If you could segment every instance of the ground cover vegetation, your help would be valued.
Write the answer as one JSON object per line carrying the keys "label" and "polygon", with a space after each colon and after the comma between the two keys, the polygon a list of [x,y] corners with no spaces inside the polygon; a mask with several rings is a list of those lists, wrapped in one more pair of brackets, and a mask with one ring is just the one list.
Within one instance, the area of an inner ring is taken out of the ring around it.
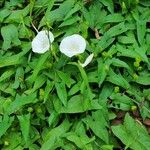
{"label": "ground cover vegetation", "polygon": [[[148,150],[150,149],[150,61],[150,0],[48,0],[0,0],[0,33],[1,31],[0,40],[0,149],[5,150],[77,150],[111,150],[115,149]],[[69,54],[67,56],[60,51],[60,44],[63,39],[74,34],[82,35],[86,42],[86,48],[83,53],[73,56]],[[50,38],[49,50],[40,54],[32,49],[32,41],[37,35],[37,31],[48,30],[54,35],[53,43]],[[83,62],[87,59],[86,63]]]}

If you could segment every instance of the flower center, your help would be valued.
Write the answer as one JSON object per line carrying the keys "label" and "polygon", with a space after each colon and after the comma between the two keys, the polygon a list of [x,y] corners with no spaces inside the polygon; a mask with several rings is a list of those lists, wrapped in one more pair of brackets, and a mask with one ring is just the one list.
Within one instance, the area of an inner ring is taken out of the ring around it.
{"label": "flower center", "polygon": [[79,48],[77,44],[76,43],[72,43],[71,48],[69,48],[73,51],[77,51]]}

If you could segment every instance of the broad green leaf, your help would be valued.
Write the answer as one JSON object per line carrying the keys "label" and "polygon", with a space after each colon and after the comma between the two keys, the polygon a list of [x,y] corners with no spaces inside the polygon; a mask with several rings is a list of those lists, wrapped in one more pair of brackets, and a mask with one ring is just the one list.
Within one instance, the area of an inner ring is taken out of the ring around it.
{"label": "broad green leaf", "polygon": [[75,94],[80,90],[81,82],[76,83],[78,84],[73,85],[71,89],[69,90],[68,95],[70,96]]}
{"label": "broad green leaf", "polygon": [[14,70],[10,70],[10,69],[6,71],[0,76],[0,82],[1,82],[11,77],[15,72]]}
{"label": "broad green leaf", "polygon": [[23,95],[21,96],[17,95],[15,99],[10,105],[7,110],[6,113],[11,114],[22,108],[23,106],[27,104],[34,103],[37,101],[36,97],[36,93],[32,93],[34,94],[31,94],[27,96]]}
{"label": "broad green leaf", "polygon": [[4,117],[2,121],[0,123],[0,138],[5,134],[7,130],[11,125],[14,120],[14,117],[10,117],[6,115],[4,115]]}
{"label": "broad green leaf", "polygon": [[47,84],[45,88],[44,97],[44,102],[47,100],[50,93],[54,86],[54,82],[52,82],[48,80],[47,79]]}
{"label": "broad green leaf", "polygon": [[68,12],[64,19],[65,20],[69,18],[75,13],[81,9],[81,4],[80,3],[76,3],[74,7]]}
{"label": "broad green leaf", "polygon": [[23,149],[23,146],[20,145],[23,140],[22,140],[20,132],[10,131],[8,131],[10,132],[6,134],[5,139],[8,143],[8,145],[3,147],[2,150],[6,149],[7,150],[13,150],[11,149],[15,150],[19,150]]}
{"label": "broad green leaf", "polygon": [[91,150],[90,146],[91,147],[89,144],[93,139],[89,139],[82,135],[81,136],[73,132],[74,133],[68,133],[66,138],[70,141],[76,144],[78,148],[79,147],[80,149],[87,150]]}
{"label": "broad green leaf", "polygon": [[63,82],[61,83],[55,83],[56,91],[57,89],[57,94],[59,98],[64,106],[67,106],[67,93],[66,88],[64,83]]}
{"label": "broad green leaf", "polygon": [[114,11],[114,5],[112,0],[99,0],[102,4],[103,2],[103,5],[107,7],[110,12],[113,13]]}
{"label": "broad green leaf", "polygon": [[141,21],[138,20],[136,24],[137,24],[137,34],[138,40],[141,46],[142,45],[143,45],[145,41],[146,27],[146,21],[143,20]]}
{"label": "broad green leaf", "polygon": [[131,86],[130,85],[126,79],[125,78],[124,79],[122,75],[118,74],[116,74],[116,73],[111,70],[113,69],[110,69],[109,74],[109,75],[106,80],[112,83],[122,87],[126,89],[127,89]]}
{"label": "broad green leaf", "polygon": [[0,10],[0,23],[3,22],[4,19],[11,13],[10,10],[6,9],[2,9],[4,10]]}
{"label": "broad green leaf", "polygon": [[22,82],[24,79],[24,71],[22,67],[18,67],[16,71],[15,80],[16,81],[12,84],[12,88],[17,89],[19,86],[21,81]]}
{"label": "broad green leaf", "polygon": [[150,85],[150,76],[145,75],[142,75],[138,76],[138,78],[134,81],[137,82],[138,84],[145,85]]}
{"label": "broad green leaf", "polygon": [[47,78],[46,79],[45,75],[40,75],[40,77],[39,75],[35,81],[32,91],[33,92],[35,92],[37,90],[45,83]]}
{"label": "broad green leaf", "polygon": [[112,61],[112,63],[111,63],[113,66],[126,68],[129,72],[133,74],[133,71],[132,70],[127,63],[119,59],[115,58],[113,58]]}
{"label": "broad green leaf", "polygon": [[107,16],[106,15],[105,22],[106,23],[116,22],[120,22],[124,21],[124,18],[121,14],[117,13],[113,13],[115,14],[111,14]]}
{"label": "broad green leaf", "polygon": [[5,19],[5,22],[8,23],[16,22],[17,23],[21,23],[23,21],[24,17],[25,17],[29,14],[30,8],[30,4],[28,5],[23,9],[21,10],[16,10],[12,11],[10,15],[9,15],[7,19]]}
{"label": "broad green leaf", "polygon": [[18,38],[18,31],[16,26],[12,24],[8,24],[10,25],[4,26],[1,28],[1,33],[4,41],[3,44],[2,48],[5,50],[9,49],[11,46],[11,44],[14,44],[16,46],[20,45],[21,43],[19,39]]}
{"label": "broad green leaf", "polygon": [[92,100],[90,103],[89,99],[87,99],[83,97],[80,95],[76,95],[72,97],[68,102],[68,103],[67,107],[62,107],[61,111],[60,109],[59,112],[60,113],[82,113],[88,110],[95,110],[103,108],[98,104],[97,100]]}
{"label": "broad green leaf", "polygon": [[26,58],[24,57],[23,57],[30,49],[31,48],[29,43],[22,43],[22,49],[23,51],[18,54],[10,56],[7,56],[3,55],[5,56],[0,56],[0,68],[4,67],[9,66],[20,64],[24,64],[24,66],[27,62]]}
{"label": "broad green leaf", "polygon": [[74,24],[75,23],[80,20],[80,18],[77,14],[76,16],[71,16],[73,17],[69,18],[66,20],[61,24],[60,25],[59,27],[62,27]]}
{"label": "broad green leaf", "polygon": [[116,25],[109,29],[106,33],[108,36],[113,37],[121,34],[127,31],[128,29],[125,25],[123,21],[122,23],[120,23]]}
{"label": "broad green leaf", "polygon": [[130,148],[134,150],[136,149],[137,150],[149,150],[150,144],[150,137],[147,132],[145,128],[140,123],[136,122],[135,121],[132,117],[129,116],[129,114],[126,114],[125,118],[124,123],[123,125],[113,126],[112,125],[112,130],[115,136],[116,136],[124,143],[126,147],[124,148],[126,149]]}
{"label": "broad green leaf", "polygon": [[105,79],[108,73],[109,65],[110,65],[110,61],[106,61],[105,64],[102,59],[99,59],[98,62],[98,80],[99,88],[101,86]]}
{"label": "broad green leaf", "polygon": [[138,53],[132,48],[133,49],[129,48],[131,49],[127,49],[122,46],[118,44],[117,45],[117,49],[118,51],[117,56],[122,56],[132,58],[136,58],[140,57]]}
{"label": "broad green leaf", "polygon": [[107,122],[104,117],[101,111],[100,110],[95,112],[94,113],[93,111],[92,116],[89,116],[83,119],[84,123],[91,128],[92,132],[93,131],[95,135],[107,143],[109,142],[108,132],[106,128],[107,126]]}
{"label": "broad green leaf", "polygon": [[19,120],[21,131],[23,136],[26,143],[28,143],[29,137],[30,122],[30,114],[25,115],[17,116]]}
{"label": "broad green leaf", "polygon": [[62,136],[68,131],[70,127],[70,123],[66,120],[64,120],[59,126],[52,129],[45,135],[43,140],[44,140],[42,144],[41,150],[49,150],[53,149],[53,148],[61,136]]}
{"label": "broad green leaf", "polygon": [[131,105],[132,107],[134,105],[133,100],[134,99],[132,99],[126,95],[125,95],[118,93],[113,93],[110,97],[110,98],[112,101],[112,106],[116,105],[116,107],[122,110],[127,111],[131,109]]}
{"label": "broad green leaf", "polygon": [[98,40],[97,45],[97,49],[99,49],[95,52],[98,54],[103,51],[108,47],[114,42],[115,38],[111,38],[107,33],[107,32],[103,35],[105,36],[102,36],[101,40]]}
{"label": "broad green leaf", "polygon": [[33,71],[32,75],[27,79],[30,83],[33,83],[36,79],[38,75],[41,70],[44,63],[45,63],[49,56],[49,53],[48,52],[42,55],[41,56],[38,61],[36,66]]}
{"label": "broad green leaf", "polygon": [[[84,6],[82,10],[84,17],[86,20],[90,28],[94,29],[97,25],[101,23],[100,19],[101,20],[103,20],[104,16],[102,16],[107,14],[105,12],[104,14],[101,10],[102,5],[101,4],[99,1],[93,1],[93,4],[88,8],[90,9],[86,9]],[[97,15],[97,14],[103,14],[98,16]]]}
{"label": "broad green leaf", "polygon": [[40,22],[39,28],[40,27],[48,23],[48,24],[52,25],[54,21],[59,21],[63,20],[65,16],[72,8],[75,2],[74,0],[71,1],[70,0],[64,1],[60,6],[60,7],[52,11],[48,11],[45,16],[44,16]]}
{"label": "broad green leaf", "polygon": [[64,82],[67,86],[68,87],[70,88],[72,84],[76,83],[75,82],[70,76],[70,75],[61,71],[57,71],[58,76],[61,78],[62,82]]}

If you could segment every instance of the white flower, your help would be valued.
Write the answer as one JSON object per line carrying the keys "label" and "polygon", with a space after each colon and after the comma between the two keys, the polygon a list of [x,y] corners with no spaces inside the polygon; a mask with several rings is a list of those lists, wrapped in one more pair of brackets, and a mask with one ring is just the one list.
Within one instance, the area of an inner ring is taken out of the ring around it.
{"label": "white flower", "polygon": [[44,53],[49,50],[51,44],[54,40],[54,36],[53,35],[49,30],[49,32],[46,30],[45,30],[38,32],[38,33],[34,39],[33,38],[32,45],[32,51],[36,53]]}
{"label": "white flower", "polygon": [[63,39],[60,44],[60,51],[66,55],[66,56],[71,57],[73,56],[84,52],[86,47],[86,43],[85,39],[81,36],[77,34],[75,34],[70,36],[69,36]]}
{"label": "white flower", "polygon": [[89,55],[86,59],[84,63],[80,63],[79,61],[79,64],[83,67],[87,66],[92,60],[94,55],[93,53]]}

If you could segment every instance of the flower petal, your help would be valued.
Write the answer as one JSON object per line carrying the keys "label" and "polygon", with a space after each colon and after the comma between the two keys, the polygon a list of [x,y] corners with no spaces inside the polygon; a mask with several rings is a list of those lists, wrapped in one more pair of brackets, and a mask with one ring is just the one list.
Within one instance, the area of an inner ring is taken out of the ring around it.
{"label": "flower petal", "polygon": [[43,30],[43,31],[38,32],[37,36],[33,39],[32,44],[32,51],[36,53],[45,53],[48,49],[49,51],[50,45],[54,40],[54,37],[52,33],[50,31],[48,32],[47,30]]}
{"label": "flower petal", "polygon": [[86,43],[85,39],[81,36],[77,34],[76,34],[66,37],[61,41],[60,46],[60,51],[66,55],[66,56],[71,57],[73,56],[84,52],[86,47]]}
{"label": "flower petal", "polygon": [[89,55],[86,59],[84,63],[80,63],[81,66],[83,67],[87,66],[92,60],[94,55],[93,53]]}

